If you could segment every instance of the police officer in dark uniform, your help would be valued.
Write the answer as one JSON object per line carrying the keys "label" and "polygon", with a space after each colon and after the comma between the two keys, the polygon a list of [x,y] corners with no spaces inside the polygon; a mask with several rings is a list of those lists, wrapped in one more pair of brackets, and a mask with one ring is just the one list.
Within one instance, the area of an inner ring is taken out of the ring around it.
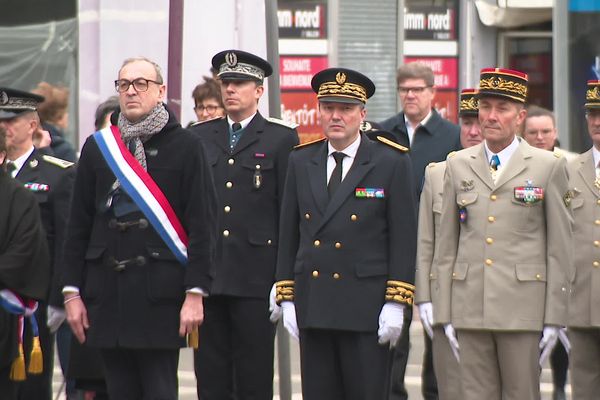
{"label": "police officer in dark uniform", "polygon": [[313,77],[312,86],[319,100],[320,120],[326,139],[298,146],[290,157],[281,217],[277,270],[276,299],[283,309],[283,323],[291,335],[300,338],[303,396],[305,400],[322,399],[357,400],[386,399],[389,380],[388,349],[396,343],[402,330],[403,315],[413,302],[417,219],[412,169],[406,148],[379,135],[373,141],[360,131],[360,126],[366,115],[365,104],[376,88],[369,78],[355,71],[341,68],[332,68],[320,72]]}
{"label": "police officer in dark uniform", "polygon": [[274,282],[279,220],[284,183],[289,153],[299,141],[295,127],[273,118],[264,118],[258,111],[258,102],[264,91],[263,80],[272,74],[272,66],[262,58],[240,50],[227,50],[214,55],[212,65],[217,70],[227,117],[198,124],[192,128],[202,137],[212,169],[218,196],[220,225],[213,284],[210,297],[206,298],[205,321],[200,332],[200,345],[194,359],[199,398],[204,400],[234,398],[239,399],[271,399],[273,395],[273,367],[275,327],[269,320],[269,292]]}
{"label": "police officer in dark uniform", "polygon": [[7,172],[34,194],[40,207],[42,222],[47,235],[51,258],[52,274],[52,284],[48,298],[40,302],[36,315],[39,325],[42,351],[45,356],[42,374],[30,377],[21,387],[19,396],[23,399],[52,399],[52,387],[54,336],[46,325],[48,306],[62,312],[62,297],[58,282],[62,267],[62,256],[66,230],[66,223],[74,175],[73,163],[48,155],[34,147],[34,137],[40,128],[39,118],[36,111],[38,104],[44,100],[43,96],[8,88],[0,88],[0,124],[7,130]]}

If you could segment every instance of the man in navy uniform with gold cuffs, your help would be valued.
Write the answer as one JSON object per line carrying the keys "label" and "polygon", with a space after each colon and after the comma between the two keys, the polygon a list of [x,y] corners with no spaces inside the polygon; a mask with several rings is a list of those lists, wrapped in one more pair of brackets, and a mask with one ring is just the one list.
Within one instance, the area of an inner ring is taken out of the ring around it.
{"label": "man in navy uniform with gold cuffs", "polygon": [[255,55],[239,50],[225,50],[215,55],[211,62],[217,71],[227,116],[198,124],[191,128],[202,137],[213,174],[218,197],[219,233],[213,283],[210,297],[205,301],[205,320],[200,332],[199,350],[195,355],[195,367],[199,398],[205,400],[235,398],[239,400],[249,399],[271,399],[273,395],[273,370],[275,326],[269,319],[269,294],[275,278],[279,217],[289,154],[298,142],[297,130],[278,119],[264,118],[258,111],[258,102],[264,91],[263,80],[272,74],[272,67],[267,61]]}
{"label": "man in navy uniform with gold cuffs", "polygon": [[498,68],[486,68],[481,71],[479,90],[479,119],[484,140],[481,144],[459,151],[447,159],[444,182],[438,254],[439,305],[433,308],[433,321],[443,324],[451,346],[459,354],[463,395],[465,400],[508,400],[539,399],[540,364],[544,354],[549,354],[556,341],[559,328],[565,325],[567,316],[568,277],[572,259],[570,198],[565,158],[558,154],[532,147],[516,135],[526,116],[527,75],[522,72]]}
{"label": "man in navy uniform with gold cuffs", "polygon": [[375,91],[375,86],[369,78],[356,71],[340,68],[329,68],[313,76],[312,85],[319,101],[320,120],[326,139],[298,146],[290,156],[282,209],[277,267],[276,299],[283,309],[283,323],[290,334],[300,338],[303,399],[307,400],[320,399],[386,399],[389,379],[389,347],[395,345],[402,329],[404,311],[413,303],[416,238],[416,203],[411,166],[406,148],[381,137],[373,141],[360,131],[360,126],[366,115],[365,104]]}

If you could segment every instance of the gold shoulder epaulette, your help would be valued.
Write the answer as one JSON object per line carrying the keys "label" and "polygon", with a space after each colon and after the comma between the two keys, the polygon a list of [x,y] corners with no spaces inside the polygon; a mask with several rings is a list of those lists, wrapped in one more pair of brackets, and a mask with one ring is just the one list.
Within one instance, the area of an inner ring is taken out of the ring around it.
{"label": "gold shoulder epaulette", "polygon": [[321,142],[327,139],[324,137],[311,141],[310,141],[296,145],[295,147],[294,145],[294,149],[298,149],[306,146]]}
{"label": "gold shoulder epaulette", "polygon": [[428,165],[429,168],[435,167],[436,163],[437,162],[430,162]]}
{"label": "gold shoulder epaulette", "polygon": [[73,165],[75,163],[48,155],[43,155],[43,159],[47,162],[57,166],[61,168],[65,169]]}
{"label": "gold shoulder epaulette", "polygon": [[396,149],[401,151],[402,152],[408,152],[409,150],[410,149],[406,147],[392,141],[382,136],[377,136],[377,140]]}
{"label": "gold shoulder epaulette", "polygon": [[447,159],[453,157],[456,153],[456,151],[453,151],[449,153],[448,152]]}
{"label": "gold shoulder epaulette", "polygon": [[273,123],[281,125],[287,127],[291,129],[296,129],[299,125],[299,124],[292,122],[288,122],[278,118],[271,117],[266,119],[268,120],[268,121]]}
{"label": "gold shoulder epaulette", "polygon": [[559,150],[555,150],[554,149],[553,154],[556,158],[558,158],[562,157],[562,152],[558,151]]}

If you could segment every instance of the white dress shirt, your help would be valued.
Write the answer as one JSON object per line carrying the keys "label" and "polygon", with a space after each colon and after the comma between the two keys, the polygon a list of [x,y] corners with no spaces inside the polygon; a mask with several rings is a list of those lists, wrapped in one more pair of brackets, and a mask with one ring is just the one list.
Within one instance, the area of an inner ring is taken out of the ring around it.
{"label": "white dress shirt", "polygon": [[32,146],[29,151],[28,151],[21,156],[19,157],[15,160],[7,160],[7,162],[11,162],[15,165],[16,169],[11,174],[13,178],[16,176],[23,166],[34,150],[34,147]]}
{"label": "white dress shirt", "polygon": [[329,141],[328,144],[327,172],[327,182],[328,184],[336,164],[336,162],[332,154],[339,151],[345,154],[345,156],[342,161],[342,182],[352,165],[359,147],[361,139],[360,133],[355,140],[348,146],[342,150],[335,150]]}

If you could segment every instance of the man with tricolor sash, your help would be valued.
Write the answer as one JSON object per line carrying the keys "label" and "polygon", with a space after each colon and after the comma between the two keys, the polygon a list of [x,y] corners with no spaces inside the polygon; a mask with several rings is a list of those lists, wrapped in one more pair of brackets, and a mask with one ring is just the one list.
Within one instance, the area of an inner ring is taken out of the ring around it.
{"label": "man with tricolor sash", "polygon": [[[33,314],[37,307],[37,301],[46,297],[50,279],[49,255],[45,232],[42,227],[39,208],[34,195],[10,177],[6,171],[4,163],[6,152],[4,127],[0,127],[0,228],[0,293],[0,398],[10,400],[17,399],[17,391],[28,377],[41,373],[42,360],[38,335],[34,332],[32,343],[24,343],[25,339],[23,335],[25,326],[37,332],[37,322]],[[30,349],[31,353],[24,354]]]}
{"label": "man with tricolor sash", "polygon": [[185,335],[195,336],[203,318],[203,297],[209,294],[216,229],[215,190],[200,140],[181,126],[163,102],[166,90],[159,65],[142,57],[125,60],[114,83],[119,96],[121,113],[116,117],[117,124],[97,132],[87,140],[83,147],[76,178],[65,253],[64,299],[68,320],[77,339],[99,349],[104,365],[108,394],[111,399],[128,399],[145,398],[178,399],[177,369],[180,347],[185,346]]}

